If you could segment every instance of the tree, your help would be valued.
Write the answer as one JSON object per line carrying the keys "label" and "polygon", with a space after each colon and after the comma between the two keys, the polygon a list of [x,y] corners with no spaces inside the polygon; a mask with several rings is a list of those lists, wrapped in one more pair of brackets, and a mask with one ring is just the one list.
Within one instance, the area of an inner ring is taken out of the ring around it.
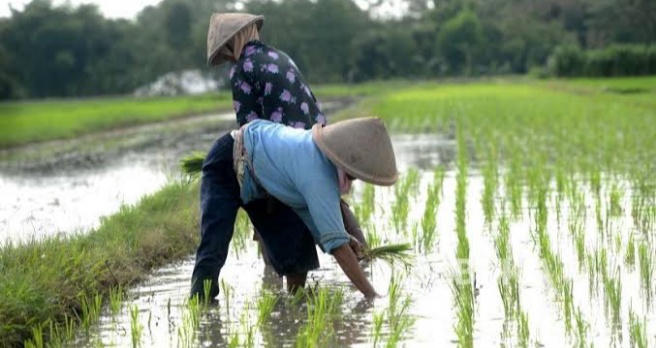
{"label": "tree", "polygon": [[471,75],[475,58],[474,53],[482,40],[483,36],[480,23],[476,15],[471,10],[463,10],[455,17],[444,24],[439,33],[438,40],[440,50],[446,61],[451,72],[456,73],[464,72],[465,75]]}

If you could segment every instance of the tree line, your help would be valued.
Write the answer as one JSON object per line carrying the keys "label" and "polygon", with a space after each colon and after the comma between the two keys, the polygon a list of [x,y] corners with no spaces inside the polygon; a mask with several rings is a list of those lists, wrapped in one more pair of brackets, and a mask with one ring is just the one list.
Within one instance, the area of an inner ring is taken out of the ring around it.
{"label": "tree line", "polygon": [[[0,99],[91,96],[129,93],[169,72],[198,70],[218,80],[225,78],[222,70],[208,69],[205,59],[207,29],[211,12],[241,10],[266,16],[262,39],[291,55],[308,80],[314,83],[338,83],[397,78],[428,79],[446,76],[473,76],[507,74],[524,74],[556,67],[553,72],[566,71],[586,72],[585,66],[571,68],[570,64],[586,64],[585,53],[576,56],[573,52],[601,51],[618,45],[647,48],[619,50],[613,47],[610,52],[651,52],[656,36],[656,1],[649,0],[406,0],[403,15],[380,16],[378,10],[386,5],[386,0],[371,0],[364,10],[352,0],[166,0],[142,10],[134,20],[104,18],[96,6],[90,5],[73,7],[69,5],[55,6],[48,0],[34,0],[21,11],[13,10],[11,17],[0,19]],[[597,61],[592,62],[605,68],[594,71],[619,71]],[[652,70],[639,67],[635,71],[646,72]],[[643,62],[633,57],[631,62]]]}

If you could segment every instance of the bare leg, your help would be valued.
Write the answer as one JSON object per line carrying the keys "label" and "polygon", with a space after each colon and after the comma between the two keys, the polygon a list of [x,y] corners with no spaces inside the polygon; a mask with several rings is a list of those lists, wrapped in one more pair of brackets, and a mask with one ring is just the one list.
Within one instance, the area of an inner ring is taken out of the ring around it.
{"label": "bare leg", "polygon": [[299,274],[290,274],[285,276],[287,280],[287,288],[288,292],[293,294],[300,290],[302,290],[305,286],[306,279],[307,277],[307,273],[301,273]]}

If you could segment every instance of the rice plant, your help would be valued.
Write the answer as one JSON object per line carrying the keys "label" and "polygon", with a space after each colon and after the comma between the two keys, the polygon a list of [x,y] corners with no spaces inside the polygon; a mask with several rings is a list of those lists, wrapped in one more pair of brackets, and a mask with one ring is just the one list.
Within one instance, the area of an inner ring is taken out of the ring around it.
{"label": "rice plant", "polygon": [[403,243],[401,244],[393,244],[365,249],[361,257],[366,260],[370,261],[379,260],[383,261],[393,266],[397,264],[402,265],[406,270],[412,267],[413,254],[411,253],[412,249],[411,245],[407,243]]}
{"label": "rice plant", "polygon": [[652,290],[652,286],[654,267],[652,259],[652,253],[651,249],[647,243],[643,239],[638,247],[638,255],[640,270],[640,278],[643,289],[646,295],[648,302],[651,298]]}
{"label": "rice plant", "polygon": [[296,347],[306,347],[329,346],[334,345],[335,332],[332,322],[339,314],[343,300],[343,292],[339,289],[332,290],[327,288],[321,288],[308,294],[307,297],[308,301],[307,306],[307,322],[305,326],[300,329],[296,342]]}
{"label": "rice plant", "polygon": [[258,318],[257,322],[259,326],[263,325],[270,316],[273,311],[275,306],[278,301],[278,297],[274,294],[268,291],[262,291],[261,295],[257,300],[256,306],[258,311]]}
{"label": "rice plant", "polygon": [[632,308],[630,308],[629,313],[629,326],[630,346],[633,348],[645,348],[649,347],[647,328],[647,321],[645,317],[641,319],[634,313]]}
{"label": "rice plant", "polygon": [[131,320],[130,325],[130,330],[132,346],[134,348],[141,346],[141,338],[143,330],[143,326],[139,323],[139,309],[137,305],[130,306],[130,316]]}

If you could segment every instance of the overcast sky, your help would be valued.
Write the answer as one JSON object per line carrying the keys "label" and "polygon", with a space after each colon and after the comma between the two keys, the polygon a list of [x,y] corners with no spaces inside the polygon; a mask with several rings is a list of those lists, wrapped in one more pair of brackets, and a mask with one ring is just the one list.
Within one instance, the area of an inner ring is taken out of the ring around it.
{"label": "overcast sky", "polygon": [[[117,18],[134,18],[135,16],[140,10],[149,5],[154,5],[160,2],[162,0],[67,0],[53,0],[53,4],[60,4],[68,2],[74,5],[77,5],[85,3],[93,3],[98,5],[101,11],[106,17]],[[10,15],[9,4],[16,9],[21,9],[31,0],[0,0],[0,17],[6,17]]]}

